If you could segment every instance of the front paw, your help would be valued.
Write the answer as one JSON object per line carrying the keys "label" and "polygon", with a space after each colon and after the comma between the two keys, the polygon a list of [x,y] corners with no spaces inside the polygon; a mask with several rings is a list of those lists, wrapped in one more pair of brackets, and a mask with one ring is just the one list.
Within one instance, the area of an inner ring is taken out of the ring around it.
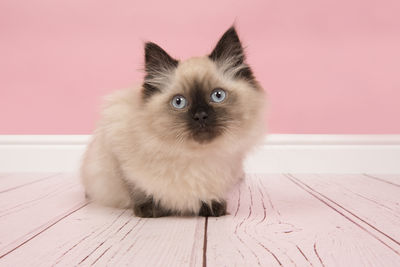
{"label": "front paw", "polygon": [[142,202],[134,204],[133,211],[134,209],[134,214],[139,217],[146,218],[154,218],[167,216],[171,215],[170,211],[161,207],[160,205],[154,202],[152,198],[150,198],[144,202]]}
{"label": "front paw", "polygon": [[144,202],[146,203],[134,204],[134,205],[133,209],[136,216],[144,218],[149,218],[154,217],[153,214],[153,203],[151,202]]}
{"label": "front paw", "polygon": [[227,204],[226,206],[226,201],[222,200],[223,201],[217,201],[213,200],[210,205],[204,202],[203,201],[199,212],[199,216],[210,217],[217,217],[221,216],[226,215],[226,210]]}

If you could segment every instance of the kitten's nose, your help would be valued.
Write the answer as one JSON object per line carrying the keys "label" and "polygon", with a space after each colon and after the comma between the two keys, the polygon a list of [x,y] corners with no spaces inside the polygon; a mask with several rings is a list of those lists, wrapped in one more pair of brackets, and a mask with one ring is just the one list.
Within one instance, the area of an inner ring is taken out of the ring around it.
{"label": "kitten's nose", "polygon": [[208,116],[208,114],[203,110],[199,110],[193,115],[193,119],[198,122],[205,122],[207,120]]}

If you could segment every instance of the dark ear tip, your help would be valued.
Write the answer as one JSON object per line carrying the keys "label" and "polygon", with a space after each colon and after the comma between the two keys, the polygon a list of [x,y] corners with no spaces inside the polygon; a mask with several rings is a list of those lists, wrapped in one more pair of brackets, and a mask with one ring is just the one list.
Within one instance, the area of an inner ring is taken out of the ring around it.
{"label": "dark ear tip", "polygon": [[152,42],[146,42],[144,48],[145,46],[145,49],[146,51],[153,48],[158,48],[160,47],[156,44]]}
{"label": "dark ear tip", "polygon": [[232,25],[225,33],[225,35],[231,35],[238,36],[238,35],[235,25]]}
{"label": "dark ear tip", "polygon": [[228,32],[232,32],[237,33],[236,28],[236,27],[237,26],[233,25],[226,31]]}

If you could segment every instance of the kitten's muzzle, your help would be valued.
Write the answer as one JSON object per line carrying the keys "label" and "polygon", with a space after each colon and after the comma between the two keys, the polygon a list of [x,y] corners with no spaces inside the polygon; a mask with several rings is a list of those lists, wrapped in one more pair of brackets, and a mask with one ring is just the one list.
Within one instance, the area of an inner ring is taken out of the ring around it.
{"label": "kitten's muzzle", "polygon": [[200,124],[205,124],[209,116],[208,116],[207,112],[206,112],[203,110],[197,110],[193,115],[193,117],[192,117],[194,121],[198,122]]}
{"label": "kitten's muzzle", "polygon": [[216,115],[214,110],[209,107],[205,106],[199,106],[201,107],[196,107],[191,110],[189,119],[188,123],[189,129],[191,133],[191,137],[197,142],[201,144],[205,144],[210,142],[216,137],[220,134],[220,131],[216,124]]}

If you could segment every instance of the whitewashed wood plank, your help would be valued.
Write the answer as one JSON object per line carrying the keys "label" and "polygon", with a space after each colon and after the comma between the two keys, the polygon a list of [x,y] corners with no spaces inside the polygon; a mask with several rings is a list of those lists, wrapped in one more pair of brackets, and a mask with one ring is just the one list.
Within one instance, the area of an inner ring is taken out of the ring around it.
{"label": "whitewashed wood plank", "polygon": [[44,181],[53,177],[57,175],[57,173],[11,173],[5,174],[7,173],[3,173],[1,174],[0,175],[0,194],[19,188],[30,184],[39,182]]}
{"label": "whitewashed wood plank", "polygon": [[301,188],[283,175],[249,176],[230,197],[228,207],[230,215],[219,218],[209,218],[207,229],[207,266],[370,266],[396,266],[400,261],[400,253],[394,249],[387,246],[367,231],[363,229]]}
{"label": "whitewashed wood plank", "polygon": [[374,179],[380,181],[384,183],[387,183],[397,187],[400,187],[400,174],[364,174],[367,178]]}
{"label": "whitewashed wood plank", "polygon": [[69,188],[79,186],[79,183],[74,175],[67,175],[57,175],[46,177],[42,180],[38,182],[29,183],[19,187],[8,190],[0,194],[0,219],[8,214],[15,213],[20,210],[24,209],[28,207],[37,204],[35,203],[44,199],[58,194],[64,191]]}
{"label": "whitewashed wood plank", "polygon": [[7,180],[11,179],[16,181],[13,183],[9,183],[6,189],[0,193],[0,216],[5,212],[12,207],[21,205],[26,202],[30,202],[35,199],[39,198],[39,199],[48,194],[52,193],[56,190],[64,189],[67,186],[77,185],[77,182],[75,178],[70,179],[66,179],[66,175],[56,174],[54,175],[46,176],[39,178],[36,176],[15,176],[7,177]]}
{"label": "whitewashed wood plank", "polygon": [[0,265],[11,266],[50,266],[55,264],[59,266],[93,265],[106,266],[202,266],[204,226],[204,218],[179,218],[173,217],[150,219],[143,219],[135,217],[130,210],[123,210],[101,207],[94,204],[90,204],[58,223],[32,240],[6,256],[0,260]]}
{"label": "whitewashed wood plank", "polygon": [[369,179],[362,175],[351,175],[353,174],[343,175],[327,174],[321,175],[311,174],[307,175],[303,174],[292,175],[318,193],[322,194],[327,199],[353,215],[363,223],[389,238],[395,243],[400,246],[400,188],[374,179]]}
{"label": "whitewashed wood plank", "polygon": [[75,210],[86,204],[84,197],[83,189],[78,182],[75,175],[65,175],[58,175],[40,182],[31,184],[12,190],[0,194],[0,257],[5,254],[14,249],[63,218]]}

